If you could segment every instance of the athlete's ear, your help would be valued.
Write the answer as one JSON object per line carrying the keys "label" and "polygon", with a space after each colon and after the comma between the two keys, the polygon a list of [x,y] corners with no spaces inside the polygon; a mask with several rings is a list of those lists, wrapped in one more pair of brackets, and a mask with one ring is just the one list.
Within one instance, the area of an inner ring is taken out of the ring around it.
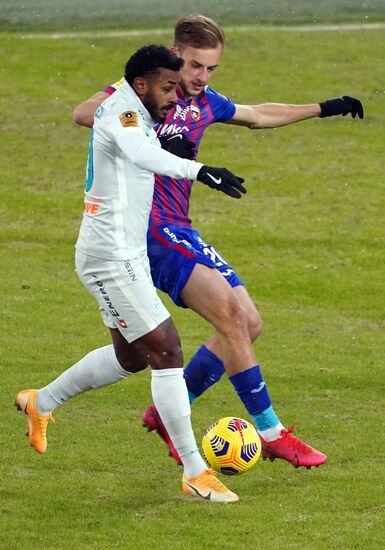
{"label": "athlete's ear", "polygon": [[179,57],[180,57],[180,53],[179,49],[175,43],[174,43],[170,49],[171,52]]}
{"label": "athlete's ear", "polygon": [[136,77],[133,82],[133,87],[138,96],[141,97],[145,96],[147,94],[149,85],[148,80],[143,77]]}

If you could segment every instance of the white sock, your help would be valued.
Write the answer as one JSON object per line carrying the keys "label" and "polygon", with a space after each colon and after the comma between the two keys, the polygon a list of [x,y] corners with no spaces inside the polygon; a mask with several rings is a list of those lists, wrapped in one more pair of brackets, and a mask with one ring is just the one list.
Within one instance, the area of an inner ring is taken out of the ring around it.
{"label": "white sock", "polygon": [[275,427],[260,431],[261,430],[258,430],[258,434],[266,441],[268,442],[273,441],[281,437],[281,431],[286,428],[280,423],[275,426]]}
{"label": "white sock", "polygon": [[57,407],[72,397],[91,389],[107,386],[127,377],[132,374],[122,368],[116,357],[113,345],[109,345],[92,351],[84,357],[77,363],[68,369],[52,382],[37,392],[36,404],[38,411],[42,414],[46,414],[53,411]]}
{"label": "white sock", "polygon": [[207,469],[207,466],[200,454],[198,450],[191,424],[191,412],[187,388],[183,375],[183,368],[170,368],[172,369],[152,370],[152,376],[151,385],[153,400],[161,418],[179,455],[183,464],[186,477],[191,478],[197,476]]}

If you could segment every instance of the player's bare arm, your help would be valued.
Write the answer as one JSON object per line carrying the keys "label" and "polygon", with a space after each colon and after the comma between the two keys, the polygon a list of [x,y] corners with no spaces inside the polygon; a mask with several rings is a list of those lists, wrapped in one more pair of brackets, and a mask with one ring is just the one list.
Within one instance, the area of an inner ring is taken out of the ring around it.
{"label": "player's bare arm", "polygon": [[320,115],[320,104],[295,105],[276,103],[264,103],[257,105],[236,105],[236,110],[233,118],[228,123],[242,126],[246,126],[251,129],[272,128],[283,126],[303,120],[316,117]]}
{"label": "player's bare arm", "polygon": [[283,126],[306,119],[317,117],[325,118],[326,117],[340,115],[345,116],[350,113],[353,118],[357,116],[362,119],[364,116],[363,106],[359,100],[349,96],[341,96],[343,97],[328,100],[320,103],[299,105],[275,103],[267,103],[256,105],[236,105],[236,110],[233,118],[227,123],[237,125],[246,126],[251,129],[272,128]]}
{"label": "player's bare arm", "polygon": [[77,124],[91,128],[93,127],[94,119],[94,114],[97,109],[103,101],[109,97],[109,94],[103,91],[98,92],[80,104],[76,107],[73,113],[73,121]]}

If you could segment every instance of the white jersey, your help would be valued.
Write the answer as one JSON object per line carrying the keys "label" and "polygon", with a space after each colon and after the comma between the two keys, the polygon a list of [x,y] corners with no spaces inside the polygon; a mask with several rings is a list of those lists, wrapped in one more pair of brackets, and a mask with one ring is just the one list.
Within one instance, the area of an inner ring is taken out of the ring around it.
{"label": "white jersey", "polygon": [[153,127],[155,123],[133,89],[124,81],[123,85],[99,107],[95,114],[88,159],[85,201],[85,210],[76,247],[85,254],[108,260],[126,260],[139,257],[147,252],[146,237],[154,187],[154,173],[165,175],[178,179],[182,178],[195,179],[203,164],[179,158],[161,149]]}

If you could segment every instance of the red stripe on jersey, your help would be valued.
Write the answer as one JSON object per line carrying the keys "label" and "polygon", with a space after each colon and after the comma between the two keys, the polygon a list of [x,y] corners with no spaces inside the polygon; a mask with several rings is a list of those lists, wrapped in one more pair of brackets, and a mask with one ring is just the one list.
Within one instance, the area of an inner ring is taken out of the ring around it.
{"label": "red stripe on jersey", "polygon": [[182,246],[181,244],[177,243],[171,243],[166,239],[156,230],[154,226],[150,226],[150,231],[155,238],[159,241],[167,248],[171,248],[179,251],[180,252],[185,256],[189,258],[195,258],[197,257],[194,253],[187,249]]}

